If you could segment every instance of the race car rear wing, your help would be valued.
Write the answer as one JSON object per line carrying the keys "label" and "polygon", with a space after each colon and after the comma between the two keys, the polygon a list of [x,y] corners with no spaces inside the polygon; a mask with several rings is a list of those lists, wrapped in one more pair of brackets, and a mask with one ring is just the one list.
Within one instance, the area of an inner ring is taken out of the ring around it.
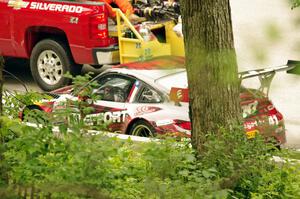
{"label": "race car rear wing", "polygon": [[262,92],[268,95],[271,83],[274,77],[276,72],[285,71],[286,71],[289,73],[296,74],[300,74],[300,61],[290,60],[289,59],[287,63],[288,64],[275,67],[266,68],[262,69],[252,70],[241,72],[240,71],[239,76],[241,80],[254,77],[258,77],[261,85],[259,89]]}
{"label": "race car rear wing", "polygon": [[278,72],[283,71],[288,71],[286,72],[291,73],[295,74],[295,72],[298,72],[300,75],[300,61],[288,60],[287,64],[285,65],[278,66],[274,67],[266,68],[262,69],[252,70],[241,72],[240,71],[239,75],[241,79],[245,79],[257,76],[267,75]]}
{"label": "race car rear wing", "polygon": [[[258,90],[264,93],[268,96],[269,91],[271,83],[277,71],[278,72],[283,71],[287,71],[287,73],[298,74],[300,74],[300,61],[288,60],[287,64],[279,66],[261,69],[245,71],[239,73],[239,78],[242,80],[254,77],[258,77],[260,82],[260,87]],[[188,88],[178,88],[172,87],[170,92],[169,94],[171,101],[174,101],[176,105],[180,106],[180,102],[187,102],[189,101],[188,92]]]}

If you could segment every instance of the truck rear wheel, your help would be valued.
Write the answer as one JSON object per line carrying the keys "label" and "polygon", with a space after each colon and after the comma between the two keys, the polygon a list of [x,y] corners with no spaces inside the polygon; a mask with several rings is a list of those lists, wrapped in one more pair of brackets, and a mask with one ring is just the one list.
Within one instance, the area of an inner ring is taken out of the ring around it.
{"label": "truck rear wheel", "polygon": [[68,84],[71,82],[71,79],[65,77],[64,74],[69,71],[72,75],[76,75],[80,74],[82,66],[75,64],[71,56],[69,49],[63,42],[52,39],[45,39],[36,44],[32,51],[30,59],[30,65],[32,74],[34,79],[41,89],[46,91],[50,91],[59,88]]}

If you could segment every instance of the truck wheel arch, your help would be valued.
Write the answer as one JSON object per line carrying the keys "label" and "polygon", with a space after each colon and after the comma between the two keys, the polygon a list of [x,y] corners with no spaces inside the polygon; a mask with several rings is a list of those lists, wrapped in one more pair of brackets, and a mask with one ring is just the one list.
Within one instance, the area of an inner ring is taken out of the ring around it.
{"label": "truck wheel arch", "polygon": [[25,33],[25,46],[27,53],[28,57],[30,57],[33,49],[36,44],[42,40],[47,39],[55,39],[65,43],[65,44],[69,49],[70,50],[69,42],[66,33],[62,30],[60,29],[55,27],[45,26],[34,26],[27,28],[27,29]]}

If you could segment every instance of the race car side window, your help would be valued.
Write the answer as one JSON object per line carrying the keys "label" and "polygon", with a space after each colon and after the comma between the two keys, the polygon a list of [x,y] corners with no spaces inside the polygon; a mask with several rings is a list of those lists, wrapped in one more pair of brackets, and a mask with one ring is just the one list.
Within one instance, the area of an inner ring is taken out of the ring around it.
{"label": "race car side window", "polygon": [[95,93],[100,95],[100,99],[105,101],[124,102],[125,102],[128,97],[134,81],[130,78],[125,76],[117,75],[111,74],[113,75],[107,75],[99,79],[98,80],[99,87],[95,92],[94,90]]}
{"label": "race car side window", "polygon": [[152,88],[151,88],[147,86],[143,87],[138,99],[138,102],[141,103],[160,103],[162,102],[162,98],[157,91]]}

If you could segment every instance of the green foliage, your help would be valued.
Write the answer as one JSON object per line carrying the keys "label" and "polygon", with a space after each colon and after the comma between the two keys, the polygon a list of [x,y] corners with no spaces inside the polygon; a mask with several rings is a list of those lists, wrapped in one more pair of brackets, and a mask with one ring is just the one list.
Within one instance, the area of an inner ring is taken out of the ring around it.
{"label": "green foliage", "polygon": [[29,92],[24,94],[12,91],[6,90],[4,90],[3,95],[3,114],[4,116],[8,116],[11,118],[18,118],[18,115],[21,109],[22,108],[26,106],[34,104],[34,103],[39,101],[42,99],[49,99],[50,97],[44,94],[42,94],[34,92]]}
{"label": "green foliage", "polygon": [[[146,195],[154,198],[159,195],[166,195],[165,190],[172,189],[172,178],[176,178],[177,172],[182,162],[189,162],[194,160],[190,153],[191,149],[189,147],[177,146],[174,141],[168,140],[160,144],[154,143],[145,143],[138,145],[133,144],[130,140],[126,141],[121,141],[114,138],[110,138],[102,136],[84,137],[77,134],[67,134],[62,137],[54,135],[46,129],[39,131],[29,127],[24,127],[20,136],[11,141],[7,145],[8,149],[4,155],[11,169],[9,173],[10,179],[19,185],[28,186],[34,183],[40,190],[49,191],[58,197],[65,196],[66,198],[76,195],[83,195],[93,197],[104,195],[109,195],[114,198],[142,198]],[[173,194],[173,191],[169,190],[169,195]],[[158,192],[152,192],[158,188]],[[52,185],[49,189],[48,185]]]}
{"label": "green foliage", "polygon": [[47,128],[38,129],[21,125],[16,121],[7,121],[7,125],[0,132],[14,132],[14,138],[6,142],[5,162],[9,171],[9,180],[15,184],[28,187],[34,184],[36,188],[46,194],[51,192],[51,198],[299,198],[300,181],[299,165],[294,163],[280,164],[275,164],[271,159],[273,153],[282,153],[275,150],[273,151],[259,138],[248,141],[240,130],[236,129],[231,132],[224,131],[217,136],[209,135],[208,142],[205,146],[205,152],[197,159],[195,153],[188,142],[179,142],[172,139],[166,139],[160,142],[140,143],[135,143],[130,140],[121,140],[100,135],[94,136],[83,136],[77,133],[59,134],[54,134]]}
{"label": "green foliage", "polygon": [[209,134],[204,147],[204,151],[201,155],[200,160],[202,166],[201,170],[204,176],[208,177],[217,182],[221,189],[221,190],[228,189],[229,190],[229,198],[299,198],[300,191],[299,186],[300,181],[295,178],[300,178],[300,164],[296,163],[292,164],[288,162],[282,165],[279,165],[272,160],[273,155],[285,156],[285,151],[278,151],[274,146],[265,143],[263,138],[258,136],[254,139],[248,140],[244,135],[243,129],[235,128],[229,132],[222,129],[216,134]]}
{"label": "green foliage", "polygon": [[[179,142],[172,138],[167,138],[158,142],[140,143],[108,137],[104,135],[89,135],[83,132],[85,115],[84,108],[98,99],[93,97],[93,85],[88,85],[86,90],[82,89],[90,77],[77,77],[74,89],[83,99],[75,103],[68,101],[61,113],[56,113],[52,116],[35,113],[29,117],[34,121],[45,122],[37,128],[30,127],[10,118],[1,118],[2,125],[0,131],[1,142],[0,149],[1,158],[0,165],[1,174],[0,183],[0,198],[17,198],[17,187],[27,188],[33,186],[41,196],[55,198],[148,198],[152,199],[161,198],[171,199],[210,198],[255,198],[259,199],[278,198],[300,198],[300,166],[297,162],[275,163],[271,160],[273,155],[288,157],[285,150],[279,151],[272,146],[265,144],[263,139],[259,136],[251,140],[247,139],[242,128],[233,128],[229,131],[221,128],[217,133],[207,135],[202,154],[197,154],[188,141]],[[23,99],[28,104],[45,97],[28,94]],[[52,132],[52,124],[58,121],[65,121],[58,124],[60,131],[56,133]],[[82,114],[80,118],[73,117],[75,112]],[[15,110],[5,110],[15,116]],[[91,98],[92,102],[87,102],[85,97]],[[18,100],[11,99],[14,103],[19,104]],[[67,122],[64,118],[69,118]],[[66,130],[71,128],[71,132]]]}
{"label": "green foliage", "polygon": [[[272,165],[274,166],[262,169],[260,178],[256,177],[257,182],[256,185],[255,190],[253,190],[251,194],[251,198],[260,199],[260,198],[273,199],[279,199],[283,198],[286,199],[291,198],[296,199],[300,198],[300,181],[299,183],[300,168],[299,164],[294,164],[288,163],[290,164],[278,165]],[[243,181],[240,186],[245,186],[246,184],[249,186],[250,181],[247,182]]]}
{"label": "green foliage", "polygon": [[292,149],[283,149],[283,154],[281,155],[285,158],[293,159],[295,160],[299,160],[300,162],[300,150],[297,151]]}
{"label": "green foliage", "polygon": [[290,0],[290,1],[292,5],[292,9],[296,8],[300,6],[300,0]]}
{"label": "green foliage", "polygon": [[[69,100],[62,102],[61,106],[65,106],[65,109],[56,111],[53,116],[56,117],[54,121],[60,121],[65,120],[66,115],[68,116],[68,120],[67,127],[73,130],[79,130],[83,128],[91,128],[101,130],[107,129],[107,124],[99,123],[96,118],[91,118],[93,119],[86,120],[86,116],[94,112],[94,108],[91,105],[101,98],[93,91],[97,88],[99,88],[97,81],[90,81],[92,77],[92,73],[88,73],[83,76],[79,76],[73,77],[67,73],[67,77],[71,78],[73,83],[73,90],[72,92],[74,96],[78,96],[78,100]],[[98,125],[92,125],[96,123]],[[77,125],[80,124],[80,126]]]}

